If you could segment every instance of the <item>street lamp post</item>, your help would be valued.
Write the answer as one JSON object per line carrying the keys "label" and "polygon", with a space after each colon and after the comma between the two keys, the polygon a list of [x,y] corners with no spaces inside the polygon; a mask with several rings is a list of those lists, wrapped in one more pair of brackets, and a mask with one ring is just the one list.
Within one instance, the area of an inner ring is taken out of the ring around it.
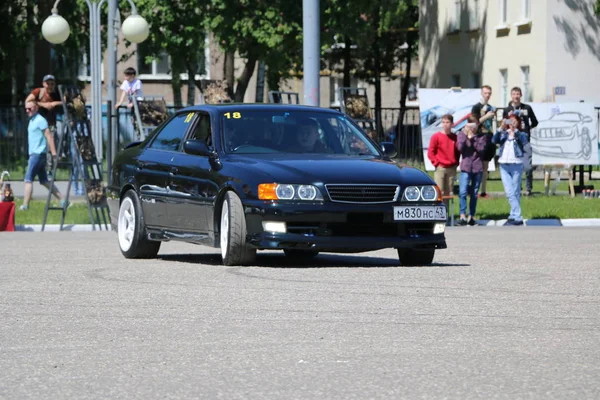
{"label": "street lamp post", "polygon": [[[103,148],[102,119],[102,90],[101,67],[102,58],[101,51],[101,8],[107,0],[85,0],[89,10],[90,26],[90,55],[91,77],[91,99],[92,103],[91,132],[95,147],[98,160],[102,160]],[[108,44],[109,62],[108,94],[113,106],[116,102],[116,34],[114,28],[114,21],[116,13],[116,0],[108,0],[109,5],[108,26]],[[42,25],[42,33],[45,39],[51,43],[56,44],[63,43],[69,36],[70,30],[67,21],[58,14],[58,5],[61,0],[56,0],[51,12],[51,16],[46,19]],[[149,33],[149,28],[145,19],[137,14],[137,10],[132,0],[128,0],[132,10],[131,15],[123,22],[121,30],[125,38],[134,43],[139,43],[146,39]],[[111,130],[112,134],[116,134],[116,128]]]}
{"label": "street lamp post", "polygon": [[320,10],[320,4],[319,0],[303,0],[303,57],[304,105],[320,106]]}

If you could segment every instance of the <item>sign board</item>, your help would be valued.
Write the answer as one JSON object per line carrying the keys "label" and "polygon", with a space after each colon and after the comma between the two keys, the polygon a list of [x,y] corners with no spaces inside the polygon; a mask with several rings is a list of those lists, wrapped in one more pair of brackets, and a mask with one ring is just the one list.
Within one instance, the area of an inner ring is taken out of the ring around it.
{"label": "sign board", "polygon": [[[468,117],[470,116],[472,107],[480,101],[481,94],[481,89],[459,89],[455,88],[445,89],[425,89],[421,88],[419,92],[420,100],[420,121],[424,161],[426,170],[431,171],[435,170],[434,166],[427,157],[427,152],[429,147],[429,143],[433,134],[442,130],[441,123],[441,117],[446,114],[451,114],[453,117],[453,123],[452,132],[457,133],[466,125]],[[495,170],[494,163],[490,162],[487,170],[491,171]]]}
{"label": "sign board", "polygon": [[538,121],[538,126],[531,131],[531,141],[533,157],[533,165],[567,164],[576,165],[598,165],[598,149],[599,145],[598,134],[598,116],[592,103],[530,103]]}
{"label": "sign board", "polygon": [[560,86],[556,86],[558,87],[554,87],[554,95],[566,95],[566,87]]}

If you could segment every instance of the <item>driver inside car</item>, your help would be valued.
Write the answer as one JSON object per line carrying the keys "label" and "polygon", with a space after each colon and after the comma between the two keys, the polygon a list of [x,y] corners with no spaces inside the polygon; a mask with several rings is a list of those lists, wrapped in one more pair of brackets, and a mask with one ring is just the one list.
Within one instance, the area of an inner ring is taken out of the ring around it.
{"label": "driver inside car", "polygon": [[297,125],[296,141],[300,152],[319,153],[328,152],[327,146],[325,146],[320,139],[319,128],[318,124],[315,120],[306,118],[298,120]]}

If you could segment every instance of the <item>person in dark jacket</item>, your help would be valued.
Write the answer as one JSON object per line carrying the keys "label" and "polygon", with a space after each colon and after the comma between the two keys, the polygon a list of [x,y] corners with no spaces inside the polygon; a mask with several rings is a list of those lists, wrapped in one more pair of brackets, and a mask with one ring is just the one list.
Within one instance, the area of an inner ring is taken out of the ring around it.
{"label": "person in dark jacket", "polygon": [[[530,142],[531,129],[535,128],[539,123],[531,106],[527,104],[521,103],[522,91],[518,86],[511,89],[511,98],[512,100],[504,110],[503,115],[503,119],[506,119],[515,114],[521,121],[521,126],[518,127],[519,131],[526,134],[528,142]],[[533,168],[528,168],[526,174],[526,196],[530,196],[532,194],[533,174]]]}
{"label": "person in dark jacket", "polygon": [[[490,139],[489,135],[483,133],[478,127],[478,118],[475,116],[471,116],[464,129],[458,134],[457,141],[457,148],[462,158],[460,163],[459,192],[460,218],[456,225],[477,225],[475,218],[479,186],[483,175],[483,153]],[[468,220],[466,215],[467,211],[467,194],[470,198]]]}

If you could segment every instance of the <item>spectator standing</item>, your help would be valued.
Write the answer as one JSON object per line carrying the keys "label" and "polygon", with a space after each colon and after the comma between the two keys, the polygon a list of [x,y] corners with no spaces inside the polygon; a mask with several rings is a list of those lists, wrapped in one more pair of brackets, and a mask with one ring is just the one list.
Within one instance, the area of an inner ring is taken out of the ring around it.
{"label": "spectator standing", "polygon": [[[479,187],[483,174],[483,168],[484,162],[482,157],[483,153],[491,138],[480,130],[477,123],[478,117],[471,115],[470,121],[458,135],[457,140],[457,148],[462,158],[460,163],[459,192],[460,218],[456,225],[464,226],[468,224],[472,226],[477,224],[475,218]],[[466,217],[467,209],[467,194],[470,198],[469,205],[469,218]]]}
{"label": "spectator standing", "polygon": [[136,71],[133,67],[129,67],[124,70],[125,79],[122,83],[120,87],[122,93],[119,101],[115,106],[116,110],[122,105],[123,105],[127,96],[127,107],[132,109],[133,105],[133,96],[138,97],[143,95],[142,90],[142,83],[140,79],[136,78]]}
{"label": "spectator standing", "polygon": [[499,162],[501,179],[504,187],[505,193],[511,208],[510,214],[505,225],[523,225],[523,221],[520,204],[521,192],[520,188],[524,164],[525,152],[528,141],[527,134],[519,130],[522,125],[522,121],[517,115],[513,114],[508,119],[504,120],[501,129],[493,136],[492,142],[500,146],[498,162]]}
{"label": "spectator standing", "polygon": [[[491,139],[493,135],[493,121],[496,114],[496,108],[488,103],[492,93],[492,88],[488,84],[481,87],[481,101],[472,107],[471,114],[477,118],[479,126],[479,132],[487,136],[487,143],[491,145]],[[481,181],[481,192],[480,197],[484,198],[488,197],[486,190],[487,186],[488,172],[489,162],[492,161],[495,155],[495,146],[493,147],[489,147],[482,153],[483,169],[483,173]]]}
{"label": "spectator standing", "polygon": [[[127,102],[126,107],[131,110],[133,106],[133,98],[143,96],[142,88],[142,84],[141,80],[136,78],[137,73],[135,69],[131,67],[127,67],[124,72],[125,79],[122,83],[120,87],[122,93],[119,101],[116,104],[114,108],[118,110],[120,106],[124,104],[126,96],[127,98]],[[138,133],[137,121],[136,119],[135,112],[132,112],[132,122],[135,134],[137,137]]]}
{"label": "spectator standing", "polygon": [[[503,116],[503,120],[515,114],[522,121],[519,130],[527,135],[528,143],[530,142],[531,129],[535,128],[539,123],[531,106],[527,104],[521,103],[522,92],[519,87],[513,87],[511,90],[511,97],[512,101],[509,103],[508,107],[504,109]],[[533,174],[533,169],[528,167],[526,174],[526,196],[530,196],[532,194]]]}
{"label": "spectator standing", "polygon": [[[56,86],[56,81],[54,75],[48,74],[43,77],[42,87],[34,88],[24,102],[36,102],[38,106],[39,114],[46,119],[49,129],[54,138],[56,134],[56,139],[60,140],[63,134],[62,117],[62,102]],[[46,157],[47,162],[46,169],[50,175],[52,171],[52,157]]]}
{"label": "spectator standing", "polygon": [[33,191],[33,182],[37,174],[40,184],[47,187],[60,202],[62,207],[67,206],[58,190],[48,179],[45,167],[48,148],[54,160],[56,157],[56,150],[54,142],[54,138],[49,129],[49,126],[45,118],[38,112],[39,108],[35,102],[27,102],[25,110],[30,118],[28,126],[28,150],[29,156],[28,165],[24,181],[24,201],[20,208],[22,211],[28,210]]}
{"label": "spectator standing", "polygon": [[[434,180],[442,192],[442,196],[448,196],[452,194],[454,179],[456,175],[456,170],[458,166],[459,154],[456,146],[457,136],[451,131],[453,123],[453,115],[447,114],[442,116],[442,131],[437,132],[431,137],[427,154],[428,158],[435,167]],[[445,201],[447,207],[449,202]]]}

